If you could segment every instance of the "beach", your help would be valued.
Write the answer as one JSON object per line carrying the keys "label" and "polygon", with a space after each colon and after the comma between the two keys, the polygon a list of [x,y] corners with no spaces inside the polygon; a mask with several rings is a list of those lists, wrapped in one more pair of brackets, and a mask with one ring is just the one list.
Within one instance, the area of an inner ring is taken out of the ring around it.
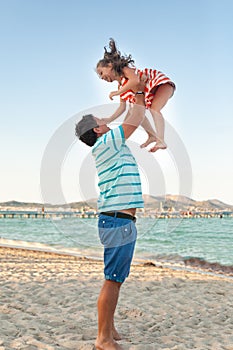
{"label": "beach", "polygon": [[[96,303],[103,280],[103,266],[102,261],[88,258],[26,249],[19,249],[7,247],[0,247],[1,269],[0,276],[1,291],[0,350],[23,349],[64,350],[62,349],[84,350],[93,349],[95,339],[97,331],[97,318]],[[133,262],[130,275],[122,287],[116,314],[116,326],[122,337],[120,343],[124,349],[129,350],[165,350],[190,350],[194,349],[205,350],[233,350],[233,277],[222,274],[214,274],[199,270],[177,269],[166,267],[159,263],[155,264],[148,262]]]}

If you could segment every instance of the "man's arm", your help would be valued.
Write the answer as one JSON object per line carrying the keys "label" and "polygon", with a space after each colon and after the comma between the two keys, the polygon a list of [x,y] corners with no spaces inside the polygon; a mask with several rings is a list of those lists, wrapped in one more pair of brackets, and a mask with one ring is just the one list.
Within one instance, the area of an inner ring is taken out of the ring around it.
{"label": "man's arm", "polygon": [[[124,135],[127,140],[131,135],[139,126],[143,122],[145,115],[145,106],[144,95],[142,94],[137,95],[136,93],[135,98],[136,102],[133,106],[129,112],[129,115],[127,115],[127,120],[123,121],[122,127],[124,131]],[[140,90],[140,86],[139,85],[138,90],[139,91]]]}

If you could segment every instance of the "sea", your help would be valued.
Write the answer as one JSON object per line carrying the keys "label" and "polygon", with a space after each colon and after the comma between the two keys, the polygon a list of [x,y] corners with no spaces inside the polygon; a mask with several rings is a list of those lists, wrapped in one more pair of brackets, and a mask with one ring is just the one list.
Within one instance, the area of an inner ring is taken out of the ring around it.
{"label": "sea", "polygon": [[[171,219],[137,218],[137,225],[138,235],[134,259],[139,261],[143,260],[147,261],[174,264],[184,264],[188,261],[198,263],[201,267],[204,264],[214,265],[220,267],[228,267],[233,269],[233,217],[214,218],[173,218]],[[97,222],[96,218],[59,218],[0,218],[0,245],[4,246],[23,247],[27,249],[35,249],[45,251],[50,251],[100,259],[103,253],[103,249],[98,237]]]}

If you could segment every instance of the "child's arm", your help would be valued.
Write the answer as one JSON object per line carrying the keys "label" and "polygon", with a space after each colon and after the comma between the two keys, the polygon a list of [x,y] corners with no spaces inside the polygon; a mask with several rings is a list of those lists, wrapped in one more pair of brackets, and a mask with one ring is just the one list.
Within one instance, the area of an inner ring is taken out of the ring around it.
{"label": "child's arm", "polygon": [[124,75],[128,80],[126,84],[122,87],[120,87],[118,91],[114,91],[109,94],[109,98],[112,100],[113,100],[113,96],[117,96],[127,91],[132,89],[140,82],[140,78],[138,76],[135,72],[135,69],[127,67],[126,66],[123,70]]}
{"label": "child's arm", "polygon": [[102,118],[106,123],[107,124],[113,121],[119,117],[125,112],[126,108],[126,102],[122,100],[120,100],[120,105],[117,109],[113,114],[112,116],[106,118]]}

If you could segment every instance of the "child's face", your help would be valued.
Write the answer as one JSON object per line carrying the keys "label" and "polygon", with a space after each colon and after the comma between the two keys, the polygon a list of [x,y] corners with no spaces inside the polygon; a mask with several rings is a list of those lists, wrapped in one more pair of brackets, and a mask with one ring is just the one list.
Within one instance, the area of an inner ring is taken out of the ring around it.
{"label": "child's face", "polygon": [[111,64],[110,63],[107,67],[103,67],[99,66],[96,71],[100,78],[108,82],[114,82],[112,81],[116,80],[116,76]]}

